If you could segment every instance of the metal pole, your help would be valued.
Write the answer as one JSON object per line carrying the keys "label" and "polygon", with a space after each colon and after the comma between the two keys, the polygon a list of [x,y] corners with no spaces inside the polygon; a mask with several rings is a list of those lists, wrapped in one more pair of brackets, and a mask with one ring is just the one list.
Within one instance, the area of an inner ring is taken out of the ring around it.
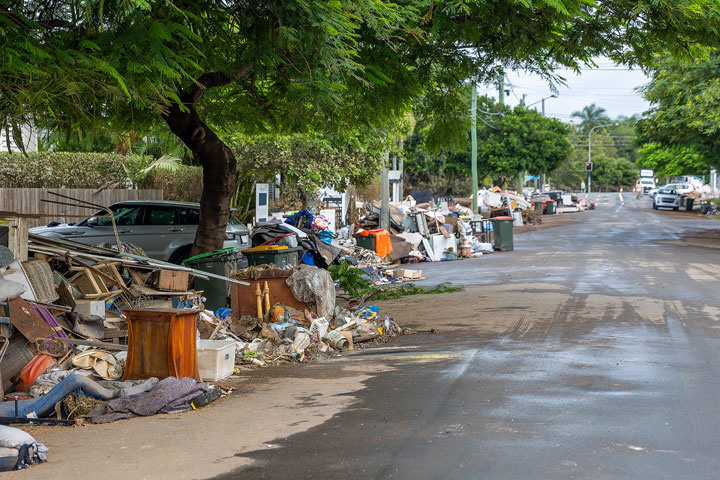
{"label": "metal pole", "polygon": [[472,186],[473,212],[478,212],[478,180],[477,157],[477,127],[476,129],[477,103],[476,80],[474,77],[471,83],[472,88],[471,97],[471,162]]}
{"label": "metal pole", "polygon": [[500,77],[498,83],[498,100],[500,105],[504,105],[504,72],[501,72]]}
{"label": "metal pole", "polygon": [[380,224],[380,228],[384,229],[389,231],[389,175],[388,171],[389,151],[386,151],[384,157],[381,178],[381,199]]}
{"label": "metal pole", "polygon": [[[597,127],[592,127],[594,128],[591,128],[588,134],[588,162],[591,162],[591,137],[592,131]],[[588,175],[587,190],[588,196],[591,192],[591,171],[588,171],[587,174]]]}
{"label": "metal pole", "polygon": [[[404,199],[404,162],[402,154],[399,160],[400,179],[398,185],[399,194],[401,203]],[[399,148],[402,153],[403,147],[403,141],[402,138],[399,142]]]}
{"label": "metal pole", "polygon": [[546,98],[544,98],[541,100],[542,110],[542,116],[545,117],[545,102]]}
{"label": "metal pole", "polygon": [[[588,162],[592,162],[591,157],[591,136],[594,129],[612,126],[616,126],[617,122],[614,123],[601,125],[598,125],[591,128],[588,134]],[[588,177],[587,194],[591,193],[591,173],[592,172],[588,171]]]}

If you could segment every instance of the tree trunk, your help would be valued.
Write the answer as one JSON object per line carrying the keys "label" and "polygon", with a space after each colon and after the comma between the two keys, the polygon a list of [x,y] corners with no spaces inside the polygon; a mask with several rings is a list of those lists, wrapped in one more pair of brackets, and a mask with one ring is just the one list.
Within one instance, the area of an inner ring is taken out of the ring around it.
{"label": "tree trunk", "polygon": [[175,104],[164,118],[170,129],[197,157],[203,168],[203,188],[200,201],[200,217],[196,235],[191,252],[191,256],[208,252],[222,248],[230,212],[230,204],[235,188],[237,161],[231,149],[200,119],[194,106],[185,106],[189,111],[183,112]]}

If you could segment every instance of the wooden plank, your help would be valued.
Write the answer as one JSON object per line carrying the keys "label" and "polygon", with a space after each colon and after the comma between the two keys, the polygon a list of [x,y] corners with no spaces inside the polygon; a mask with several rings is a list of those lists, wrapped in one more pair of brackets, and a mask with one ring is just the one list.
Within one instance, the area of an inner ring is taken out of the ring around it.
{"label": "wooden plank", "polygon": [[54,329],[48,325],[32,307],[23,299],[19,297],[9,301],[10,309],[10,318],[12,325],[20,331],[29,341],[34,342],[39,338],[51,337],[56,333]]}
{"label": "wooden plank", "polygon": [[8,247],[11,251],[15,259],[23,262],[28,260],[28,219],[21,217],[14,217],[9,219],[8,226]]}
{"label": "wooden plank", "polygon": [[163,269],[158,272],[158,279],[155,286],[158,290],[169,291],[187,291],[189,280],[189,273]]}

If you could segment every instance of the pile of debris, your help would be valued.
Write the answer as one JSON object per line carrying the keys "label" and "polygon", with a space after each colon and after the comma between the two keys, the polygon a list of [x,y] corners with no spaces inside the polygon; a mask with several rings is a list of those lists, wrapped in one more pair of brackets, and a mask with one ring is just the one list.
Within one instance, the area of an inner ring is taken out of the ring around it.
{"label": "pile of debris", "polygon": [[[221,392],[213,390],[198,378],[177,378],[171,375],[128,375],[130,330],[128,311],[198,311],[203,305],[202,293],[188,288],[192,277],[205,277],[211,274],[125,252],[58,239],[30,235],[24,242],[21,257],[33,257],[22,262],[8,247],[0,246],[0,396],[0,424],[25,423],[75,424],[83,419],[96,423],[132,416],[189,410],[219,396]],[[10,457],[3,458],[3,467],[22,468],[45,456],[41,447],[33,443],[34,453],[28,457],[28,448],[18,450],[14,466]],[[139,348],[154,349],[141,333],[137,333]],[[130,250],[129,245],[119,245],[119,250]],[[5,447],[4,439],[0,438],[0,446]],[[228,278],[229,282],[246,283]],[[161,355],[168,356],[167,347]]]}
{"label": "pile of debris", "polygon": [[[257,269],[250,271],[240,271],[235,277],[246,278],[254,274],[255,312],[235,318],[229,312],[217,312],[215,316],[201,315],[200,338],[210,340],[226,340],[234,343],[236,350],[236,364],[245,363],[244,370],[289,362],[302,362],[323,357],[339,352],[363,347],[366,342],[383,343],[402,332],[399,326],[387,316],[380,320],[377,306],[358,308],[352,311],[335,305],[336,294],[334,283],[328,271],[316,267],[302,265],[294,269],[286,279],[279,270],[268,268],[259,273]],[[283,279],[283,283],[275,282],[271,288],[267,281]],[[278,299],[291,300],[294,305],[289,302],[274,302]]]}
{"label": "pile of debris", "polygon": [[[140,415],[182,411],[207,404],[222,394],[221,388],[212,388],[203,381],[217,382],[243,369],[286,362],[302,362],[372,343],[381,343],[403,331],[389,318],[380,318],[377,307],[349,310],[335,306],[335,285],[328,270],[303,264],[290,269],[278,269],[273,265],[254,266],[227,277],[172,264],[102,246],[90,246],[66,240],[30,235],[26,247],[32,258],[25,261],[16,260],[8,249],[0,246],[0,377],[5,401],[0,403],[0,423],[46,422],[56,424],[75,424],[78,420],[99,423]],[[231,308],[206,310],[203,291],[190,288],[194,279],[218,278],[227,282]],[[167,365],[168,350],[175,352],[173,365]],[[159,332],[159,325],[174,325]],[[130,245],[119,245],[120,250],[130,249]],[[156,354],[160,361],[146,358]]]}

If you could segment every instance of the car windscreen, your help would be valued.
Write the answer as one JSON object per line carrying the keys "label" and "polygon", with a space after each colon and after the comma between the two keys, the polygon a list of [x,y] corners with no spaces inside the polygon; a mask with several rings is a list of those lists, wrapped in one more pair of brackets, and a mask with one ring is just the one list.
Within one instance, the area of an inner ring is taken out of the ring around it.
{"label": "car windscreen", "polygon": [[667,188],[663,188],[663,189],[658,190],[658,193],[662,194],[675,195],[676,193],[676,191],[672,189]]}
{"label": "car windscreen", "polygon": [[[116,225],[120,226],[125,225],[134,225],[138,214],[139,208],[138,206],[130,205],[115,205],[110,207],[114,217]],[[111,226],[112,223],[107,212],[103,211],[99,211],[92,217],[83,220],[77,223],[78,226],[83,226],[88,224],[88,220],[96,219],[93,223],[98,226]]]}

